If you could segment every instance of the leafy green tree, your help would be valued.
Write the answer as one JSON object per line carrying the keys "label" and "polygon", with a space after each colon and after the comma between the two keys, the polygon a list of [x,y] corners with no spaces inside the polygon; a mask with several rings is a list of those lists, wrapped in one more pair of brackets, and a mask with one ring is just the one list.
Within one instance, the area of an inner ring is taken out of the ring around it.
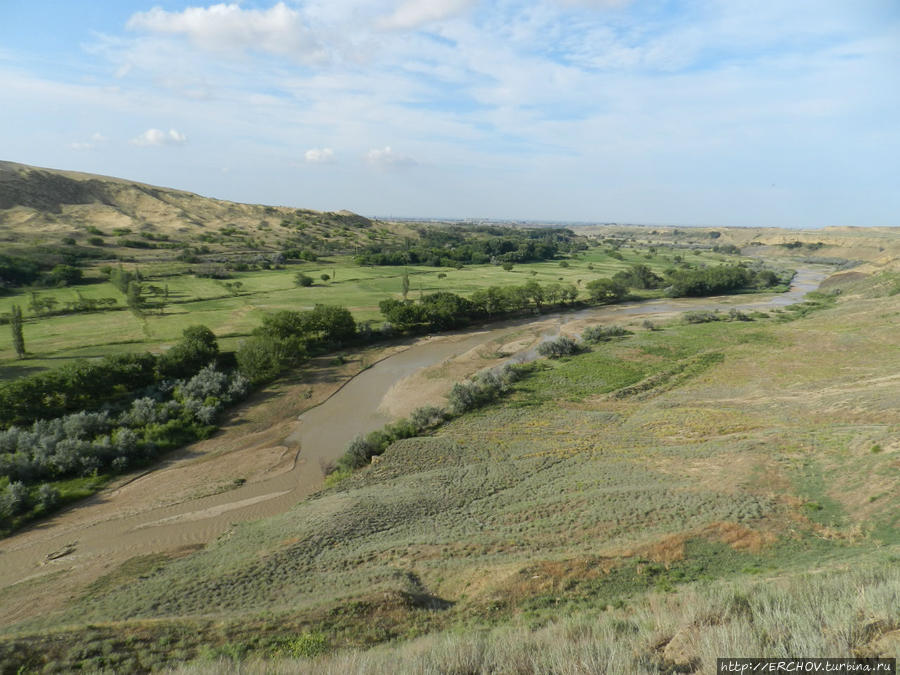
{"label": "leafy green tree", "polygon": [[527,292],[523,287],[513,286],[501,288],[507,308],[511,311],[521,310],[526,308],[529,303],[529,297]]}
{"label": "leafy green tree", "polygon": [[590,299],[592,302],[604,304],[616,303],[626,296],[627,290],[625,286],[611,279],[597,279],[586,284]]}
{"label": "leafy green tree", "polygon": [[542,308],[544,300],[544,290],[539,283],[532,279],[527,282],[523,287],[527,295],[535,305],[538,311],[540,312]]}
{"label": "leafy green tree", "polygon": [[305,334],[312,339],[328,344],[339,344],[352,339],[356,333],[356,324],[350,311],[342,306],[334,305],[316,304],[312,310],[301,313],[301,319]]}
{"label": "leafy green tree", "polygon": [[135,313],[140,314],[144,305],[144,300],[142,296],[142,287],[140,283],[136,281],[129,281],[126,290],[126,302],[129,308]]}
{"label": "leafy green tree", "polygon": [[395,328],[399,330],[405,330],[423,325],[427,322],[426,312],[422,306],[411,301],[402,301],[392,298],[383,300],[379,304],[379,308],[382,314],[389,323]]}
{"label": "leafy green tree", "polygon": [[182,378],[191,376],[217,358],[219,351],[218,344],[215,336],[208,327],[200,325],[196,325],[184,329],[181,340],[159,357],[157,368],[161,377],[170,378]]}
{"label": "leafy green tree", "polygon": [[18,258],[0,254],[0,278],[4,283],[16,286],[29,284],[37,280],[40,274],[40,269],[37,264],[33,261],[22,258]]}
{"label": "leafy green tree", "polygon": [[425,295],[420,301],[420,305],[424,312],[425,319],[432,330],[445,330],[462,325],[468,322],[474,313],[474,305],[470,300],[450,292],[443,291]]}
{"label": "leafy green tree", "polygon": [[771,270],[761,270],[756,276],[757,285],[762,288],[774,286],[779,283],[779,279],[776,273]]}
{"label": "leafy green tree", "polygon": [[612,280],[630,288],[645,289],[651,289],[660,287],[663,283],[663,279],[652,271],[647,265],[633,265],[626,271],[621,271],[612,276]]}
{"label": "leafy green tree", "polygon": [[317,304],[314,309],[302,312],[283,310],[272,313],[264,317],[262,324],[254,333],[271,337],[281,341],[287,348],[301,350],[306,342],[317,342],[325,344],[340,344],[353,338],[356,333],[356,324],[349,310],[341,306]]}
{"label": "leafy green tree", "polygon": [[553,283],[544,287],[543,289],[546,302],[551,304],[555,304],[561,301],[563,297],[563,289],[560,283]]}
{"label": "leafy green tree", "polygon": [[298,272],[295,276],[295,284],[300,287],[310,287],[313,283],[313,278],[302,272]]}
{"label": "leafy green tree", "polygon": [[676,269],[665,272],[670,286],[666,293],[672,297],[689,296],[703,296],[732,291],[747,287],[756,281],[755,274],[746,268],[739,265],[721,265],[697,270]]}
{"label": "leafy green tree", "polygon": [[474,292],[471,297],[472,302],[485,314],[490,318],[494,315],[503,312],[507,310],[506,299],[500,287],[492,286],[485,289],[479,289]]}
{"label": "leafy green tree", "polygon": [[303,336],[306,330],[305,323],[301,312],[289,310],[280,310],[268,314],[264,316],[261,326],[254,331],[258,334],[265,335],[284,341],[294,340]]}
{"label": "leafy green tree", "polygon": [[11,308],[10,327],[11,327],[13,344],[18,359],[25,359],[26,353],[23,332],[23,325],[22,312],[19,306],[14,304]]}
{"label": "leafy green tree", "polygon": [[55,266],[49,273],[47,277],[48,282],[53,285],[60,286],[73,285],[81,282],[83,278],[83,271],[77,267],[61,264]]}
{"label": "leafy green tree", "polygon": [[236,359],[240,373],[253,383],[258,384],[273,379],[289,365],[298,361],[306,353],[298,351],[297,346],[267,335],[255,335],[242,342],[236,353]]}

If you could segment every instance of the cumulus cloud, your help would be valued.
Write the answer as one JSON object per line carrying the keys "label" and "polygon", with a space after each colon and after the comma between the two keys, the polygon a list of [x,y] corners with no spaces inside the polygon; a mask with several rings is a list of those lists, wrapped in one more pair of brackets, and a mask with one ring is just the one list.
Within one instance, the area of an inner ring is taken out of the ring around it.
{"label": "cumulus cloud", "polygon": [[474,4],[474,0],[405,0],[395,10],[392,14],[383,18],[379,23],[379,27],[386,29],[413,29],[430,22],[441,20],[460,14]]}
{"label": "cumulus cloud", "polygon": [[160,34],[183,35],[202,48],[219,52],[252,49],[278,54],[310,57],[318,54],[320,50],[312,33],[305,24],[299,12],[280,2],[268,9],[244,9],[237,3],[221,3],[206,7],[189,7],[181,11],[166,11],[159,7],[134,14],[127,23],[127,28]]}
{"label": "cumulus cloud", "polygon": [[413,166],[419,164],[411,157],[394,152],[390,146],[386,146],[381,149],[372,149],[367,153],[366,158],[369,164],[383,168],[401,168]]}
{"label": "cumulus cloud", "polygon": [[150,128],[130,141],[134,145],[143,147],[160,146],[184,145],[187,141],[186,135],[172,128],[167,132],[154,128]]}
{"label": "cumulus cloud", "polygon": [[307,163],[316,163],[320,164],[333,162],[335,158],[333,150],[330,148],[310,148],[304,154],[304,158]]}

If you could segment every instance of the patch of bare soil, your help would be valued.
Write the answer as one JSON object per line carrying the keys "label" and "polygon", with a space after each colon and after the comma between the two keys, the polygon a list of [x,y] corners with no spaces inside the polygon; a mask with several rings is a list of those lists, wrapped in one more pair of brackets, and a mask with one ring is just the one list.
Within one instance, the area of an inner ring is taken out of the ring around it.
{"label": "patch of bare soil", "polygon": [[[524,351],[539,339],[533,335],[528,338],[518,340],[495,349],[496,340],[487,347],[483,344],[477,345],[436,365],[422,369],[396,382],[383,397],[379,409],[383,414],[396,418],[406,416],[416,408],[427,405],[442,406],[446,404],[445,397],[454,384],[461,381],[476,372],[499,365],[509,359],[510,355],[519,351]],[[511,352],[506,350],[506,346],[521,347]],[[534,333],[540,329],[535,326]]]}

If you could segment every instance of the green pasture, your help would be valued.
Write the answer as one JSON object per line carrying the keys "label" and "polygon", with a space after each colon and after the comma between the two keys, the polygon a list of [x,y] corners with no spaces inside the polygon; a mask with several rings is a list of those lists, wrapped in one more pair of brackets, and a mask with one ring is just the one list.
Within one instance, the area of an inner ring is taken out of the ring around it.
{"label": "green pasture", "polygon": [[[29,357],[21,361],[15,360],[9,328],[0,325],[0,379],[14,377],[78,358],[96,358],[111,353],[144,350],[159,351],[178,339],[186,326],[200,324],[208,326],[222,341],[223,348],[234,347],[260,323],[265,313],[281,309],[306,310],[318,303],[341,305],[350,309],[357,320],[382,320],[377,303],[388,297],[400,297],[404,267],[363,267],[355,264],[350,257],[337,257],[312,263],[290,264],[283,269],[236,272],[228,279],[218,280],[183,273],[185,266],[166,263],[139,266],[145,285],[168,289],[168,302],[160,311],[150,308],[140,316],[126,309],[124,295],[94,271],[88,271],[87,283],[74,287],[30,289],[0,298],[0,316],[9,312],[12,303],[21,306],[25,315],[24,334]],[[570,283],[583,290],[590,280],[611,275],[634,264],[645,264],[659,272],[672,265],[676,254],[691,262],[716,263],[733,257],[704,252],[697,254],[680,250],[657,249],[655,256],[643,248],[622,248],[612,256],[605,247],[594,247],[566,260],[515,265],[511,271],[495,265],[474,265],[459,269],[409,266],[410,298],[437,291],[451,291],[465,296],[490,285],[521,285],[532,279],[542,284]],[[119,306],[114,310],[37,317],[29,308],[32,291],[42,298],[53,297],[61,310],[64,303],[77,301],[77,292],[88,298],[116,298]],[[300,271],[314,279],[314,286],[303,288],[295,285],[295,275]],[[238,289],[225,286],[240,281]]]}

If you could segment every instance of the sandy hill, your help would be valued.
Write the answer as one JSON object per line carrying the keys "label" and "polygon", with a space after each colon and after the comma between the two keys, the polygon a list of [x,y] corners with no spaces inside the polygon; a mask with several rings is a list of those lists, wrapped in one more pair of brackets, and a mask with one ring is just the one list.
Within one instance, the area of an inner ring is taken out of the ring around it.
{"label": "sandy hill", "polygon": [[[68,237],[148,235],[181,242],[202,241],[208,244],[249,244],[240,238],[253,235],[255,247],[310,244],[313,239],[338,237],[334,244],[350,246],[362,231],[372,227],[373,221],[348,211],[334,213],[292,208],[239,203],[215,199],[180,190],[149,185],[114,177],[34,167],[0,160],[0,240],[23,244],[46,243]],[[289,235],[302,233],[301,241],[289,241]],[[108,246],[123,243],[107,240],[103,243]]]}

